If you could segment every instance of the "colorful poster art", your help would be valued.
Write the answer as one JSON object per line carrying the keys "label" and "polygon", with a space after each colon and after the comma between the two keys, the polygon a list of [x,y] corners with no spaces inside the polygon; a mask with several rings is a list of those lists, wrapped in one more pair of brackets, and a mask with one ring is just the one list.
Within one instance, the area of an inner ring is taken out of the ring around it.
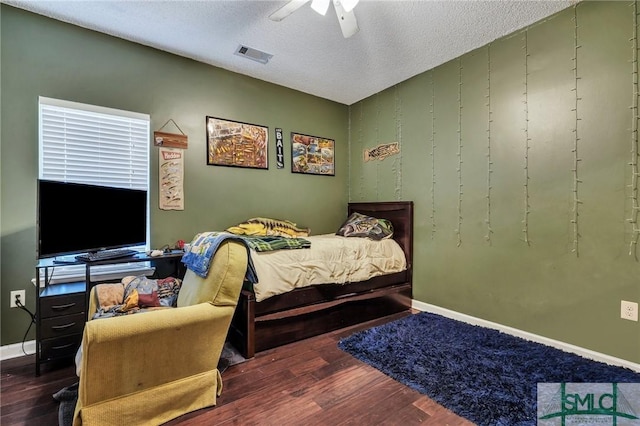
{"label": "colorful poster art", "polygon": [[292,150],[292,173],[298,173],[335,176],[335,161],[334,157],[335,149],[335,141],[330,139],[300,134],[291,132]]}
{"label": "colorful poster art", "polygon": [[183,188],[184,172],[184,150],[172,148],[160,147],[159,150],[159,208],[162,210],[184,210],[184,192]]}
{"label": "colorful poster art", "polygon": [[268,127],[212,117],[206,117],[207,143],[207,165],[229,166],[264,169],[268,169]]}

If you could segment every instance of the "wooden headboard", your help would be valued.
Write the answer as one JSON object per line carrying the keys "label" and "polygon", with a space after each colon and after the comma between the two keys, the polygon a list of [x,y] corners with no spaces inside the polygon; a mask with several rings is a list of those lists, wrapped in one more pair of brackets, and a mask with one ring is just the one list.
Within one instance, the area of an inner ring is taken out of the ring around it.
{"label": "wooden headboard", "polygon": [[412,267],[413,253],[413,201],[390,201],[388,202],[354,202],[348,204],[348,216],[355,212],[378,218],[388,219],[393,224],[394,230],[393,239],[399,243],[405,253],[408,269]]}

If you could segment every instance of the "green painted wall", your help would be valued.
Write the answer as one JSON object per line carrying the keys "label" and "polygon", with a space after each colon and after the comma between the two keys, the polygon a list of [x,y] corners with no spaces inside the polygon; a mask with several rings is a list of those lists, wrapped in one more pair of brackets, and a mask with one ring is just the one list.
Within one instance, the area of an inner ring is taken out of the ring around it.
{"label": "green painted wall", "polygon": [[[630,130],[637,127],[637,110],[630,109],[638,92],[637,48],[632,37],[639,35],[634,18],[638,5],[625,2],[587,2],[568,9],[525,30],[499,40],[350,106],[350,197],[351,201],[408,199],[415,201],[414,299],[635,362],[640,362],[640,323],[620,319],[620,300],[640,301],[640,249],[629,255],[631,242],[639,236],[633,232],[633,212],[632,163],[637,162],[637,135]],[[402,153],[380,161],[364,163],[362,149],[399,140]],[[572,222],[577,205],[577,222]]]}
{"label": "green painted wall", "polygon": [[[253,216],[284,218],[312,228],[313,233],[332,232],[344,220],[348,195],[348,107],[275,85],[29,13],[4,5],[0,5],[1,55],[1,220],[1,343],[5,345],[21,341],[29,323],[28,315],[17,309],[9,309],[9,291],[27,288],[27,306],[34,312],[35,290],[30,281],[35,274],[36,252],[35,210],[38,163],[38,95],[151,114],[151,130],[158,130],[171,117],[189,137],[189,147],[185,155],[185,211],[162,211],[158,209],[157,171],[157,150],[151,147],[151,244],[156,247],[182,239],[188,240],[200,231],[221,229]],[[270,126],[269,170],[206,166],[205,119],[206,115]],[[274,127],[283,127],[286,142],[291,131],[333,138],[336,142],[336,177],[291,174],[289,148],[285,147],[285,169],[276,169]],[[33,339],[35,335],[32,329],[27,339]]]}

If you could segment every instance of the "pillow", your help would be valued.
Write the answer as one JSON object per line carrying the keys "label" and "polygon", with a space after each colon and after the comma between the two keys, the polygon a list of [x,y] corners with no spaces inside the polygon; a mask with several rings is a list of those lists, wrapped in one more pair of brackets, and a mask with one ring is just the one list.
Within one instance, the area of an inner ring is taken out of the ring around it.
{"label": "pillow", "polygon": [[121,283],[115,283],[113,284],[97,284],[95,287],[95,297],[97,298],[97,302],[98,308],[102,308],[103,310],[107,310],[115,306],[123,303],[124,295],[124,285]]}
{"label": "pillow", "polygon": [[126,312],[133,311],[138,309],[138,299],[139,295],[136,289],[133,289],[128,291],[125,299],[123,303],[119,308],[119,312]]}
{"label": "pillow", "polygon": [[161,306],[158,296],[158,287],[157,280],[149,279],[143,275],[133,277],[126,277],[122,279],[124,286],[124,306],[119,310],[122,312],[126,312],[134,310],[135,308],[152,307],[156,307]]}
{"label": "pillow", "polygon": [[157,280],[159,301],[161,306],[172,307],[177,307],[177,300],[182,281],[180,279],[172,277]]}
{"label": "pillow", "polygon": [[305,237],[309,236],[310,230],[307,228],[301,228],[297,227],[296,223],[286,220],[273,219],[269,218],[256,217],[248,220],[233,227],[228,228],[226,231],[234,234],[243,235],[266,236],[276,236],[288,238],[292,238]]}
{"label": "pillow", "polygon": [[176,307],[179,292],[182,283],[181,279],[170,277],[162,279],[150,279],[143,275],[138,276],[127,276],[121,279],[121,283],[99,284],[95,286],[96,313],[91,318],[104,318],[126,314],[130,314],[143,311]]}
{"label": "pillow", "polygon": [[157,307],[161,306],[157,291],[153,291],[150,293],[138,293],[138,305],[140,308],[153,307]]}
{"label": "pillow", "polygon": [[364,215],[355,211],[349,217],[341,226],[335,234],[346,237],[360,237],[369,238],[375,240],[380,240],[390,238],[393,236],[393,227],[391,222],[386,219],[380,219],[373,217]]}

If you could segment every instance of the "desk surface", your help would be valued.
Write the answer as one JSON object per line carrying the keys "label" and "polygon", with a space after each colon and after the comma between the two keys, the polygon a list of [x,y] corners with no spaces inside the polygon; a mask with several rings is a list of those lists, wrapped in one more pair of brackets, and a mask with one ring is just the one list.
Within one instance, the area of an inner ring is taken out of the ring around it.
{"label": "desk surface", "polygon": [[85,265],[92,266],[123,263],[129,263],[178,258],[182,258],[185,253],[181,250],[172,250],[171,252],[158,256],[150,256],[143,252],[132,256],[112,259],[108,259],[91,262],[85,262],[77,260],[74,256],[62,256],[50,258],[40,259],[35,267],[37,268],[60,267],[74,265]]}

